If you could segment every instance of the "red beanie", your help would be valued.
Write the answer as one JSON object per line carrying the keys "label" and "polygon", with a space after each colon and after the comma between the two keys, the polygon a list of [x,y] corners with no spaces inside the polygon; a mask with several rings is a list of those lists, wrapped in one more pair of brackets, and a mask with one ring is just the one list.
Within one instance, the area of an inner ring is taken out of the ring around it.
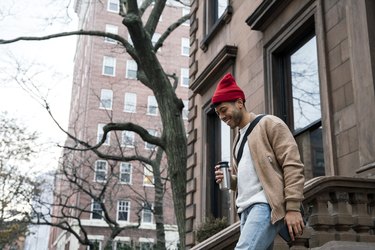
{"label": "red beanie", "polygon": [[240,89],[236,83],[234,78],[233,77],[230,73],[227,73],[220,81],[217,87],[211,100],[212,104],[218,104],[218,103],[234,101],[240,98],[245,101],[245,97],[244,92]]}

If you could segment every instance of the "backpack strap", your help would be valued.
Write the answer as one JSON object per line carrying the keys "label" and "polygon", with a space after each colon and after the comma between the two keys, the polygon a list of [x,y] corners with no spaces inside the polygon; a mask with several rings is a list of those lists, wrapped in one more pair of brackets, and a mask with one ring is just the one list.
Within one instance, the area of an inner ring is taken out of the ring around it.
{"label": "backpack strap", "polygon": [[[238,152],[237,157],[235,157],[235,158],[237,165],[237,167],[242,157],[244,146],[247,141],[247,138],[252,131],[253,129],[258,123],[265,115],[258,115],[251,123],[250,125],[246,131],[244,136],[241,142]],[[236,147],[238,143],[238,141],[237,140]]]}

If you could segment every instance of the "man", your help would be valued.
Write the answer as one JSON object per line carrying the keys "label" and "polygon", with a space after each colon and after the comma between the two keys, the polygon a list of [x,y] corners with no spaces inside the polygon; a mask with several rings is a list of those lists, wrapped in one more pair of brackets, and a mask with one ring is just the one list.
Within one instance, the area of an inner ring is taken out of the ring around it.
{"label": "man", "polygon": [[[295,236],[303,234],[304,224],[300,209],[303,198],[304,176],[304,169],[295,140],[288,127],[281,119],[271,115],[264,116],[253,129],[249,136],[245,139],[245,133],[250,124],[257,116],[246,111],[244,92],[239,88],[231,74],[226,74],[220,81],[212,98],[212,104],[220,119],[233,129],[238,128],[240,133],[235,140],[235,144],[233,149],[234,159],[237,159],[239,148],[242,140],[247,140],[243,149],[242,157],[238,163],[234,161],[231,168],[231,189],[237,191],[236,203],[240,217],[241,233],[235,249],[239,250],[246,249],[253,250],[272,249],[274,239],[281,229],[287,227],[290,237],[294,242]],[[215,176],[216,182],[220,183],[223,178],[223,174],[216,165]]]}

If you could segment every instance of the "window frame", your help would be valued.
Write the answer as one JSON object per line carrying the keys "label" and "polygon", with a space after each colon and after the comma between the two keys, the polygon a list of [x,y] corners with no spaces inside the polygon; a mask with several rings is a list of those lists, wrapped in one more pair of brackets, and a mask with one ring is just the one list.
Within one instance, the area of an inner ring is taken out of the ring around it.
{"label": "window frame", "polygon": [[[157,116],[159,112],[158,104],[156,99],[155,96],[148,96],[147,106],[147,110],[146,114],[149,115],[153,116]],[[150,112],[150,110],[153,110],[151,109],[155,109],[155,112]]]}
{"label": "window frame", "polygon": [[[114,34],[118,35],[118,26],[110,24],[106,24],[105,28],[105,32],[108,33]],[[117,44],[117,40],[111,39],[113,38],[104,37],[104,42],[107,43],[113,44]]]}
{"label": "window frame", "polygon": [[[102,183],[107,181],[108,169],[108,162],[104,160],[97,160],[95,161],[94,176],[94,182],[98,182]],[[99,176],[97,172],[103,172],[105,173],[104,178],[103,180],[98,180],[97,177]],[[105,163],[105,170],[100,170],[96,169],[98,168],[98,163]]]}
{"label": "window frame", "polygon": [[[110,89],[101,89],[100,100],[99,108],[101,109],[112,110],[113,102],[113,91]],[[105,103],[106,99],[104,99],[105,93],[105,91],[107,95],[108,93],[110,98],[108,98],[110,102],[110,103],[109,107],[105,107],[104,103]]]}
{"label": "window frame", "polygon": [[[265,48],[265,62],[266,80],[265,90],[267,102],[266,103],[266,113],[271,113],[281,118],[288,126],[292,132],[295,139],[300,150],[300,153],[305,165],[305,177],[307,180],[318,176],[324,175],[327,168],[325,164],[327,157],[324,147],[324,129],[323,125],[324,109],[323,102],[324,102],[321,84],[321,75],[322,71],[320,67],[319,39],[316,28],[315,8],[308,8],[305,12],[300,14],[292,24],[288,25],[288,28],[277,34]],[[294,112],[292,86],[291,61],[291,56],[308,42],[314,36],[316,36],[317,50],[317,58],[319,86],[319,93],[321,114],[320,118],[297,130],[294,129],[294,119],[293,114]],[[314,144],[310,143],[314,139]],[[309,146],[305,145],[307,141]]]}
{"label": "window frame", "polygon": [[[110,12],[115,13],[119,13],[120,9],[120,1],[118,0],[108,0],[107,5],[107,11]],[[111,4],[115,4],[117,5],[117,9],[115,10],[111,9]]]}
{"label": "window frame", "polygon": [[[152,187],[154,187],[154,175],[152,171],[152,166],[148,165],[143,165],[143,186]],[[152,177],[152,180],[150,180],[150,177]],[[149,181],[146,181],[147,180]]]}
{"label": "window frame", "polygon": [[[128,200],[118,200],[117,203],[117,218],[116,218],[118,222],[130,222],[131,204],[132,203]],[[121,220],[120,217],[120,212],[124,212],[127,213],[127,219],[125,220]],[[120,203],[122,202],[124,202],[128,205],[125,205],[125,210],[127,209],[127,211],[121,211],[120,210]]]}
{"label": "window frame", "polygon": [[[156,147],[156,145],[150,143],[145,141],[145,149],[150,150],[154,150]],[[156,136],[158,135],[158,131],[155,129],[147,129],[148,133],[151,135]]]}
{"label": "window frame", "polygon": [[[146,205],[147,204],[143,203],[142,212],[141,223],[144,224],[154,224],[154,215],[152,211],[154,206],[154,204],[150,204],[148,205],[152,208],[149,208],[145,209]],[[150,220],[150,222],[145,222],[145,212],[146,210],[151,212],[149,213],[151,217]]]}
{"label": "window frame", "polygon": [[[102,71],[102,75],[107,76],[115,77],[116,75],[116,58],[114,57],[107,56],[103,56],[103,62]],[[113,69],[113,73],[111,74],[106,73],[106,68],[110,68]]]}
{"label": "window frame", "polygon": [[[103,220],[103,209],[101,207],[100,203],[97,202],[92,199],[91,202],[91,208],[90,219],[93,220]],[[93,217],[95,212],[94,213],[95,204],[99,206],[100,208],[101,213],[100,218],[95,218]]]}
{"label": "window frame", "polygon": [[[122,162],[120,163],[119,174],[119,179],[121,184],[125,184],[130,185],[132,184],[132,173],[133,167],[131,163],[127,162]],[[125,175],[129,175],[129,182],[126,182],[122,181],[122,177],[123,173]],[[121,170],[124,165],[128,165],[129,169],[129,172]]]}
{"label": "window frame", "polygon": [[[103,127],[107,124],[101,123],[99,123],[97,129],[97,143],[99,143],[103,137],[104,133]],[[110,138],[111,132],[108,132],[107,134],[106,141],[102,144],[108,146],[110,145]]]}
{"label": "window frame", "polygon": [[[136,113],[137,105],[137,94],[135,93],[130,92],[126,92],[124,96],[124,112],[131,113]],[[134,96],[134,109],[127,109],[127,107],[131,107],[131,105],[127,105],[131,103],[132,102],[127,102],[133,98]]]}
{"label": "window frame", "polygon": [[[135,60],[127,60],[126,67],[126,76],[124,76],[128,79],[130,79],[137,80],[137,76],[138,66]],[[130,72],[134,73],[135,71],[135,76],[133,76],[130,74],[129,74]]]}
{"label": "window frame", "polygon": [[[184,87],[189,87],[190,84],[189,83],[190,80],[189,75],[189,68],[181,68],[180,71],[181,75],[180,73],[180,85]],[[184,84],[184,79],[188,80],[187,81],[187,84]]]}
{"label": "window frame", "polygon": [[[134,148],[135,146],[135,133],[132,131],[124,130],[123,132],[122,130],[121,136],[122,134],[121,139],[121,146],[130,148]],[[125,139],[127,138],[125,137],[130,137],[127,135],[132,135],[130,136],[131,140],[131,144],[127,144]]]}
{"label": "window frame", "polygon": [[[181,40],[181,55],[184,56],[189,56],[190,54],[190,39],[188,38],[182,37]],[[185,51],[187,48],[188,52],[186,54]]]}

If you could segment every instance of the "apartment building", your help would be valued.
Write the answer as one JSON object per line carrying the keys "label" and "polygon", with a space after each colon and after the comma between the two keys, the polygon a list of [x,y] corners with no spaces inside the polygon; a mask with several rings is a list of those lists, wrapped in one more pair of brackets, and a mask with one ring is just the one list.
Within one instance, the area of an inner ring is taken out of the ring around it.
{"label": "apartment building", "polygon": [[[55,203],[64,202],[64,209],[56,208],[55,212],[70,217],[70,225],[80,237],[84,234],[95,244],[94,249],[104,249],[110,235],[114,233],[113,227],[122,228],[110,244],[112,249],[151,249],[156,240],[156,227],[153,207],[155,200],[154,176],[151,166],[125,157],[130,156],[140,156],[151,160],[155,155],[155,145],[144,142],[138,134],[128,131],[111,131],[102,146],[96,150],[105,155],[117,156],[124,160],[110,160],[105,157],[100,157],[91,150],[81,151],[65,149],[62,155],[60,170],[67,170],[55,180]],[[69,123],[69,133],[91,145],[97,144],[103,137],[103,127],[109,123],[125,123],[129,122],[140,125],[153,135],[160,135],[162,127],[157,103],[152,91],[137,81],[137,64],[114,39],[92,36],[79,36],[74,63],[74,76]],[[189,22],[185,22],[170,35],[156,53],[166,73],[178,75],[179,81],[176,90],[178,97],[182,99],[185,105],[183,116],[187,124],[187,117],[189,76]],[[79,18],[79,29],[104,31],[120,35],[132,43],[131,39],[119,13],[120,7],[118,0],[91,1],[77,0],[75,4],[75,10]],[[178,249],[178,232],[173,207],[171,190],[167,180],[166,161],[164,156],[159,167],[164,185],[164,196],[163,200],[165,237],[167,249]],[[152,40],[154,44],[168,26],[190,12],[188,8],[168,1]],[[50,249],[86,249],[72,233],[53,227],[51,230]],[[65,145],[73,148],[78,144],[68,138]],[[153,6],[151,5],[143,15],[146,19]],[[73,177],[67,181],[67,176]]]}

